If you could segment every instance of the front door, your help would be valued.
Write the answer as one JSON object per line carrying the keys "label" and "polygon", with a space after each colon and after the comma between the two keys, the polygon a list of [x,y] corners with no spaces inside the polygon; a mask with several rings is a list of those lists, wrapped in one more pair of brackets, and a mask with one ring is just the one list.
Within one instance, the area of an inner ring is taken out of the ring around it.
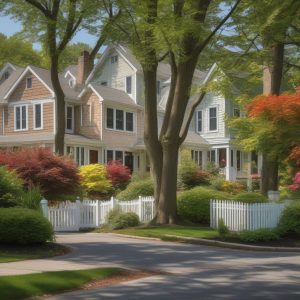
{"label": "front door", "polygon": [[89,163],[92,164],[97,164],[98,162],[98,150],[90,150],[89,153],[89,161],[90,159]]}
{"label": "front door", "polygon": [[133,171],[133,156],[132,152],[125,152],[125,162],[124,164],[129,168],[132,173]]}

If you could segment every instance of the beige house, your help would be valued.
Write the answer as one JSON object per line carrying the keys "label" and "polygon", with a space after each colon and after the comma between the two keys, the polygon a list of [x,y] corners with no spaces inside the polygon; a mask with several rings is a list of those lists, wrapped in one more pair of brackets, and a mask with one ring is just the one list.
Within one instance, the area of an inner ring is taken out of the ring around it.
{"label": "beige house", "polygon": [[[83,165],[91,163],[106,163],[111,160],[120,160],[134,172],[142,174],[149,170],[148,162],[143,137],[143,117],[144,112],[143,79],[141,66],[128,48],[118,45],[109,45],[91,72],[88,69],[88,53],[84,52],[78,61],[78,65],[69,67],[60,74],[60,81],[66,97],[66,115],[65,152],[73,156],[78,165]],[[56,131],[56,101],[51,82],[50,71],[29,65],[25,68],[21,68],[8,63],[0,72],[0,147],[10,147],[39,146],[54,149],[54,138]],[[239,110],[229,101],[218,95],[208,94],[197,109],[188,134],[183,147],[190,149],[193,158],[204,170],[209,161],[219,165],[226,178],[232,180],[247,178],[254,170],[250,166],[253,158],[258,165],[257,158],[248,153],[244,153],[232,145],[232,137],[225,125],[224,118],[225,114],[238,114]],[[170,81],[170,66],[161,62],[158,67],[157,81],[158,110],[160,127],[163,118]],[[194,75],[194,84],[199,85],[213,71],[203,72],[197,70]]]}

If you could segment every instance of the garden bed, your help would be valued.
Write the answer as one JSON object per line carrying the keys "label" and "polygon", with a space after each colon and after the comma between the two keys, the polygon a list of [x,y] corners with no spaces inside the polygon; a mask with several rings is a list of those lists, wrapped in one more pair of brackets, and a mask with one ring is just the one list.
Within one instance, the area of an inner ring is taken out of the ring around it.
{"label": "garden bed", "polygon": [[62,255],[69,253],[71,251],[68,247],[58,244],[50,242],[42,245],[0,245],[0,263],[12,262],[17,261],[31,259],[47,258],[50,257]]}

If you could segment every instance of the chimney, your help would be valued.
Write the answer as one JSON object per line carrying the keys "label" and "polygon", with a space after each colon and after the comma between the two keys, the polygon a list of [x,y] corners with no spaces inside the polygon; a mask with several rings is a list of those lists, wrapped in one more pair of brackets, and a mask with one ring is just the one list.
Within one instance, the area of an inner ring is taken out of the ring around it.
{"label": "chimney", "polygon": [[297,94],[300,94],[300,86],[297,86],[295,89]]}
{"label": "chimney", "polygon": [[77,72],[77,84],[79,85],[83,85],[85,82],[91,71],[91,65],[90,61],[89,52],[87,51],[83,51],[79,57],[78,59]]}

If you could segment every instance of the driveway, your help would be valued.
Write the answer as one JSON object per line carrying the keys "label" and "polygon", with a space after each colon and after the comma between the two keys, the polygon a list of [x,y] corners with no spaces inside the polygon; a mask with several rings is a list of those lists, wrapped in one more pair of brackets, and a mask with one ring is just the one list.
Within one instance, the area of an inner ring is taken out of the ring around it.
{"label": "driveway", "polygon": [[10,264],[1,264],[0,275],[8,274],[25,273],[53,270],[81,269],[101,266],[116,266],[135,269],[147,269],[160,270],[169,273],[166,275],[153,276],[105,288],[68,293],[48,298],[53,300],[84,299],[124,299],[128,300],[135,299],[153,299],[157,300],[178,299],[264,299],[300,299],[300,253],[271,253],[242,251],[211,247],[173,243],[154,240],[133,239],[106,234],[86,233],[82,234],[58,234],[58,241],[72,247],[74,251],[68,255],[45,260],[27,261]]}

